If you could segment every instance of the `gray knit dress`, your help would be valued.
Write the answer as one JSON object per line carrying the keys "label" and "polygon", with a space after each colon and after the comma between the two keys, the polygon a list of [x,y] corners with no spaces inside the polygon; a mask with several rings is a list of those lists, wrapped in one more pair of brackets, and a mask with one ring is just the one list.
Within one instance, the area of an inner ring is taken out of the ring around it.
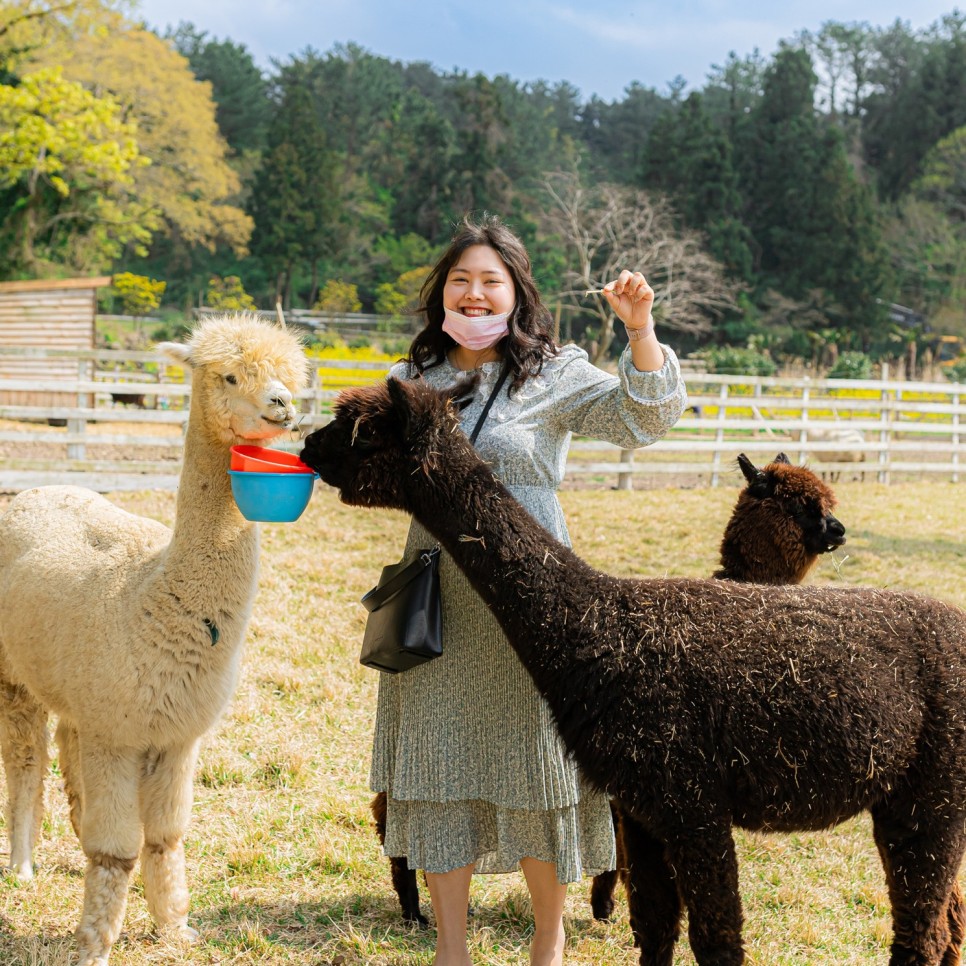
{"label": "gray knit dress", "polygon": [[[442,657],[401,674],[380,676],[371,778],[372,790],[388,793],[386,855],[407,857],[410,867],[443,873],[475,862],[477,873],[513,872],[524,856],[555,863],[561,884],[614,867],[614,838],[607,796],[585,786],[559,738],[549,709],[488,609],[445,551],[440,565],[444,652]],[[477,449],[508,489],[544,527],[566,544],[571,543],[556,492],[563,477],[570,439],[573,432],[633,449],[659,439],[682,414],[687,399],[676,356],[665,346],[665,365],[657,372],[639,372],[625,350],[615,377],[592,365],[584,351],[570,344],[511,396],[507,379],[477,439]],[[470,433],[499,374],[500,362],[484,363],[476,400],[462,412],[462,427]],[[438,388],[453,384],[461,372],[446,361],[423,372],[425,382]],[[405,546],[407,559],[436,541],[414,520]],[[396,364],[390,375],[405,379],[411,374],[407,364]]]}

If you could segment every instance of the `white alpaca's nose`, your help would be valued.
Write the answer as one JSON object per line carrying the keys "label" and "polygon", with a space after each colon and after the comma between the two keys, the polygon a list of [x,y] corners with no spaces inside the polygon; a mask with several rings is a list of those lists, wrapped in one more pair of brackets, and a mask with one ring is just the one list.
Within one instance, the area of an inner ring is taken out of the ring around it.
{"label": "white alpaca's nose", "polygon": [[293,396],[291,392],[280,382],[270,387],[269,392],[269,403],[274,406],[281,408],[287,408],[292,404]]}

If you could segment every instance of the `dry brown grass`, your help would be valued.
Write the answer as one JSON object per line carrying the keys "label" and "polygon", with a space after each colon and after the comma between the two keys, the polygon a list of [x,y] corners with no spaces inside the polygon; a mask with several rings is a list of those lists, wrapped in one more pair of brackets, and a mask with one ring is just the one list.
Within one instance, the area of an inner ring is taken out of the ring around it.
{"label": "dry brown grass", "polygon": [[[320,488],[301,521],[263,526],[263,566],[243,677],[230,711],[206,742],[196,784],[196,806],[187,844],[193,924],[203,932],[200,945],[174,949],[153,937],[137,878],[113,963],[127,965],[241,963],[395,966],[432,963],[432,934],[404,928],[368,815],[367,774],[377,675],[356,664],[365,613],[357,601],[401,547],[406,524],[400,514],[345,509],[328,489]],[[738,835],[749,962],[757,964],[871,964],[885,962],[890,934],[887,897],[867,821],[862,817],[826,833],[785,836]],[[813,583],[865,584],[923,591],[966,606],[966,537],[961,486],[935,483],[888,486],[841,484],[839,515],[849,529],[850,543],[833,558],[824,557]],[[715,490],[568,491],[561,495],[578,552],[602,570],[625,575],[709,574],[716,561],[718,541],[735,496],[734,486]],[[66,965],[82,897],[83,858],[69,825],[62,793],[52,779],[37,879],[26,886],[0,879],[0,964]],[[530,912],[521,877],[513,875],[475,879],[472,951],[476,964],[526,964]],[[568,964],[635,964],[623,903],[614,924],[592,922],[585,883],[571,889],[567,910]],[[172,493],[118,494],[125,508],[170,522],[174,505]],[[693,963],[685,943],[681,943],[677,963]]]}

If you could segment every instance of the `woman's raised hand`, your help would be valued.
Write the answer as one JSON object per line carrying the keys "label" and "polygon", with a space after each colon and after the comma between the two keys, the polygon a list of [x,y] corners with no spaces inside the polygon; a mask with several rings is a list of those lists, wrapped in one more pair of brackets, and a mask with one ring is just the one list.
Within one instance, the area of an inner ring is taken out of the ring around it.
{"label": "woman's raised hand", "polygon": [[606,284],[603,288],[603,294],[615,313],[628,329],[644,329],[651,325],[654,293],[642,273],[622,270],[617,279]]}

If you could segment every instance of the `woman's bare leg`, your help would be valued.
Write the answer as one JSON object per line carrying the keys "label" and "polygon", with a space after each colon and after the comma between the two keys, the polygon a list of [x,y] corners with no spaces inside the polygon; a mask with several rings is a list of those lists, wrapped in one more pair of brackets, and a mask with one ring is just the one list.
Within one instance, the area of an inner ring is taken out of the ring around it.
{"label": "woman's bare leg", "polygon": [[433,966],[472,966],[467,944],[467,920],[470,885],[475,864],[469,864],[460,868],[444,873],[425,873],[436,921],[437,943]]}
{"label": "woman's bare leg", "polygon": [[563,913],[568,885],[558,883],[556,864],[525,857],[520,863],[529,888],[534,915],[535,931],[530,953],[531,966],[562,966],[565,940]]}

